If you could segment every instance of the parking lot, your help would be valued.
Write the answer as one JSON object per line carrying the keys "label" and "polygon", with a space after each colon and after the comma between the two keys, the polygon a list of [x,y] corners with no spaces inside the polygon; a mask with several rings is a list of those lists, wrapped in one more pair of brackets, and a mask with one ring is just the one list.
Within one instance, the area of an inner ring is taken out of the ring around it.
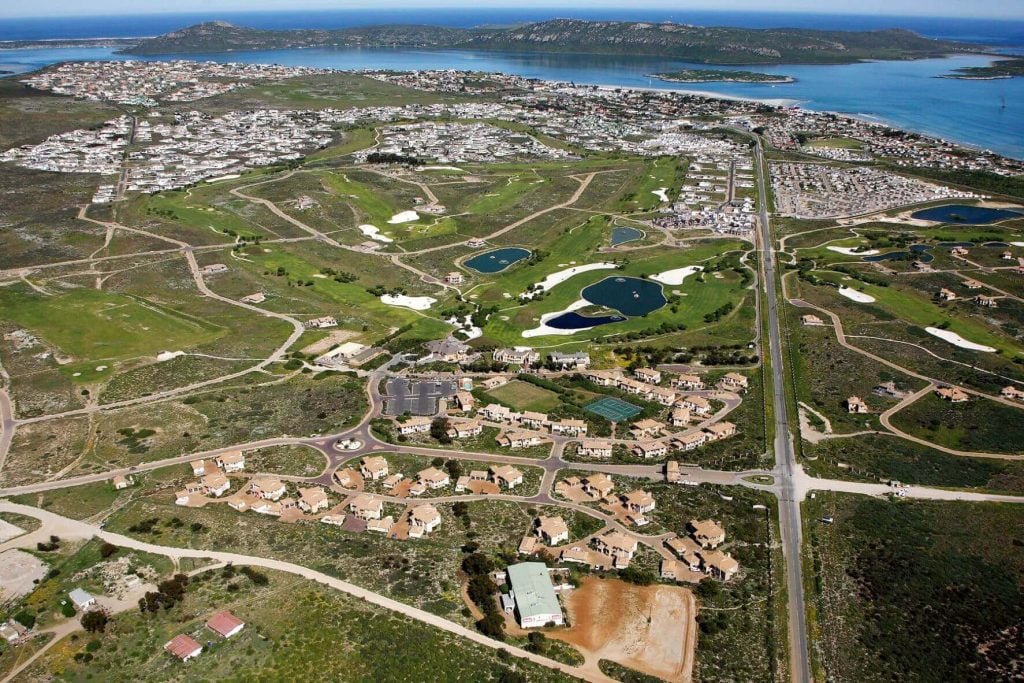
{"label": "parking lot", "polygon": [[434,415],[437,411],[439,398],[451,398],[457,391],[457,383],[453,380],[408,380],[404,378],[397,377],[388,379],[385,390],[384,414],[393,416],[407,412],[414,415]]}

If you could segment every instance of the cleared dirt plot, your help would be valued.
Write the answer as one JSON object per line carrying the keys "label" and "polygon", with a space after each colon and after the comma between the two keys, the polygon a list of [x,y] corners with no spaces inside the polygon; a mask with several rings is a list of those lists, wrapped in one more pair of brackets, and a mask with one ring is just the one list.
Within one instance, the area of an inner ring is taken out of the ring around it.
{"label": "cleared dirt plot", "polygon": [[696,632],[696,604],[692,593],[684,588],[665,586],[638,586],[620,581],[588,578],[564,600],[572,627],[567,630],[550,632],[550,636],[567,642],[577,647],[594,663],[599,659],[609,659],[635,670],[670,681],[689,680],[692,671]]}
{"label": "cleared dirt plot", "polygon": [[[42,579],[46,573],[46,564],[34,555],[20,550],[9,550],[0,554],[0,604],[9,602],[32,591],[36,582]],[[0,529],[0,539],[2,539],[3,529]]]}

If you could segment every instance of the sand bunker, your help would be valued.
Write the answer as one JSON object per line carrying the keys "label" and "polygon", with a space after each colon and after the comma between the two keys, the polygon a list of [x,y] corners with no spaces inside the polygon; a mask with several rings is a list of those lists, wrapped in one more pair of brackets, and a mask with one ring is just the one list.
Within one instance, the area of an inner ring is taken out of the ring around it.
{"label": "sand bunker", "polygon": [[847,255],[851,255],[866,256],[878,254],[879,250],[875,249],[863,250],[859,251],[854,248],[832,246],[828,246],[827,249],[836,252]]}
{"label": "sand bunker", "polygon": [[388,222],[390,224],[398,224],[416,221],[420,218],[417,212],[409,210],[410,211],[404,211],[394,215]]}
{"label": "sand bunker", "polygon": [[546,276],[538,285],[540,291],[546,291],[578,274],[595,270],[612,269],[616,268],[615,264],[604,262],[572,267]]}
{"label": "sand bunker", "polygon": [[571,312],[585,307],[591,305],[589,302],[581,298],[564,309],[554,312],[544,314],[541,316],[539,326],[522,332],[522,336],[526,338],[549,335],[569,335],[579,332],[593,329],[593,327],[569,329],[560,329],[547,326],[547,322],[565,313]]}
{"label": "sand bunker", "polygon": [[932,327],[925,327],[926,332],[958,347],[970,350],[989,353],[997,351],[993,347],[977,344],[969,341],[957,334],[950,331]]}
{"label": "sand bunker", "polygon": [[383,303],[388,305],[407,308],[420,311],[429,309],[432,304],[436,303],[437,300],[428,296],[416,297],[412,297],[404,295],[383,295],[379,298]]}
{"label": "sand bunker", "polygon": [[664,202],[668,202],[669,198],[667,194],[667,188],[664,187],[657,190],[652,191],[652,194],[655,194],[660,200]]}
{"label": "sand bunker", "polygon": [[688,266],[686,267],[667,271],[651,276],[650,279],[663,284],[675,286],[682,284],[686,277],[704,269],[700,266]]}
{"label": "sand bunker", "polygon": [[366,236],[373,240],[385,243],[389,243],[393,242],[393,239],[382,234],[381,235],[380,229],[375,226],[368,224],[358,225],[358,229]]}
{"label": "sand bunker", "polygon": [[875,298],[862,292],[841,286],[838,291],[840,295],[857,302],[862,303],[871,303],[876,301]]}

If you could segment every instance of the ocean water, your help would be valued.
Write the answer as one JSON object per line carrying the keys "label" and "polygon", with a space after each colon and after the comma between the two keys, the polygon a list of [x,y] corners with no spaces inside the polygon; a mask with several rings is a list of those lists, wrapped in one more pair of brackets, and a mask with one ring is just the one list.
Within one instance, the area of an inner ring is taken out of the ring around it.
{"label": "ocean water", "polygon": [[[1024,78],[974,81],[938,78],[957,67],[985,65],[990,59],[981,55],[910,61],[871,62],[848,65],[773,65],[748,68],[792,76],[797,82],[785,84],[712,83],[704,84],[671,84],[651,79],[648,74],[676,69],[703,67],[669,59],[613,56],[507,53],[483,51],[388,49],[307,49],[180,56],[184,58],[272,63],[346,69],[414,69],[447,68],[513,73],[529,77],[587,84],[675,89],[777,101],[819,111],[832,111],[878,121],[1024,159]],[[835,15],[689,12],[658,10],[555,10],[446,11],[277,13],[165,15],[145,17],[115,17],[66,20],[8,20],[0,22],[0,40],[135,35],[151,35],[212,18],[222,18],[238,24],[268,28],[327,27],[395,22],[458,25],[504,24],[562,16],[589,18],[656,20],[668,19],[706,25],[735,25],[753,27],[788,26],[856,30],[902,26],[930,36],[1001,45],[1004,52],[1024,51],[1024,22],[884,17],[845,17]],[[124,59],[109,48],[0,50],[0,70],[26,72],[60,61],[90,59]]]}

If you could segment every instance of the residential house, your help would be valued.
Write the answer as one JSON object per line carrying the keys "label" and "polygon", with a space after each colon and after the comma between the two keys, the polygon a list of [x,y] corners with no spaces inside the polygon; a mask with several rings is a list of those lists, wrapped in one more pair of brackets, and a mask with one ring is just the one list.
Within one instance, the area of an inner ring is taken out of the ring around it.
{"label": "residential house", "polygon": [[561,369],[565,369],[572,368],[578,370],[586,369],[590,365],[591,361],[589,354],[584,352],[577,352],[570,354],[566,354],[558,352],[551,352],[548,357],[550,363],[555,367]]}
{"label": "residential house", "polygon": [[621,496],[622,504],[631,512],[641,514],[645,514],[654,510],[656,506],[655,500],[651,494],[641,489],[638,489]]}
{"label": "residential house", "polygon": [[682,407],[676,407],[670,412],[669,419],[669,424],[674,427],[684,427],[689,424],[691,417],[689,409]]}
{"label": "residential house", "polygon": [[977,295],[971,300],[975,303],[981,306],[991,308],[998,308],[998,300],[994,297],[982,295]]}
{"label": "residential house", "polygon": [[245,468],[245,459],[244,454],[240,451],[233,451],[217,456],[215,463],[226,473],[234,473],[243,471]]}
{"label": "residential house", "polygon": [[540,429],[549,425],[550,420],[547,414],[531,411],[524,411],[519,421],[522,426],[534,429]]}
{"label": "residential house", "polygon": [[865,414],[869,412],[869,407],[859,396],[851,396],[846,399],[846,405],[848,413],[853,414]]}
{"label": "residential house", "polygon": [[660,565],[660,579],[674,581],[685,575],[686,568],[682,563],[677,560],[667,559],[662,559]]}
{"label": "residential house", "polygon": [[395,523],[394,518],[390,515],[383,518],[372,518],[367,520],[367,524],[366,531],[388,535]]}
{"label": "residential house", "polygon": [[368,456],[361,459],[360,469],[360,473],[364,480],[376,481],[387,477],[389,473],[389,463],[383,456]]}
{"label": "residential house", "polygon": [[192,471],[194,476],[202,476],[206,473],[208,465],[205,460],[197,460],[191,462]]}
{"label": "residential house", "polygon": [[701,554],[703,570],[712,577],[722,581],[730,581],[739,569],[739,564],[736,560],[726,553],[718,551],[703,551]]}
{"label": "residential house", "polygon": [[184,662],[188,662],[201,654],[202,650],[202,645],[187,635],[181,634],[176,636],[170,641],[165,644],[164,650]]}
{"label": "residential house", "polygon": [[543,437],[531,432],[521,431],[510,431],[499,436],[496,440],[499,445],[513,449],[527,448],[541,444],[544,440]]}
{"label": "residential house", "polygon": [[700,376],[692,374],[681,374],[673,380],[673,385],[679,388],[693,391],[705,389],[705,384]]}
{"label": "residential house", "polygon": [[272,477],[266,476],[264,477],[258,477],[252,480],[249,485],[249,492],[256,497],[267,500],[276,501],[280,499],[286,492],[286,487],[281,481]]}
{"label": "residential house", "polygon": [[383,511],[383,502],[379,499],[367,494],[358,494],[349,504],[349,509],[356,518],[364,520],[376,519],[380,519]]}
{"label": "residential house", "polygon": [[633,538],[616,530],[612,530],[604,534],[597,536],[593,539],[593,544],[596,550],[613,558],[614,566],[618,568],[625,568],[633,558],[639,543]]}
{"label": "residential house", "polygon": [[701,567],[701,546],[691,538],[687,537],[674,537],[665,542],[666,546],[684,563],[688,570],[693,571],[700,571]]}
{"label": "residential house", "polygon": [[582,456],[601,458],[610,458],[613,453],[613,446],[610,441],[595,439],[583,439],[577,449],[577,453]]}
{"label": "residential house", "polygon": [[299,488],[299,495],[298,506],[303,512],[314,514],[329,507],[329,500],[325,490],[317,486],[313,488]]}
{"label": "residential house", "polygon": [[449,437],[453,439],[472,438],[478,436],[482,433],[483,427],[482,423],[477,420],[460,420],[451,422],[446,432]]}
{"label": "residential house", "polygon": [[690,451],[698,448],[706,443],[708,437],[706,433],[702,432],[695,432],[671,438],[669,444],[674,449],[684,451]]}
{"label": "residential house", "polygon": [[493,353],[493,361],[500,363],[506,363],[514,365],[528,366],[538,362],[540,358],[540,354],[532,348],[505,348],[501,349],[496,349]]}
{"label": "residential house", "polygon": [[112,480],[115,490],[123,490],[134,484],[134,479],[129,475],[115,475]]}
{"label": "residential house", "polygon": [[939,297],[944,301],[952,301],[956,299],[957,295],[952,291],[946,288],[941,288],[939,292]]}
{"label": "residential house", "polygon": [[67,594],[75,608],[79,611],[83,611],[97,605],[95,597],[83,589],[79,588],[74,588]]}
{"label": "residential house", "polygon": [[468,391],[458,391],[453,398],[454,402],[460,411],[466,412],[472,410],[475,404],[475,397]]}
{"label": "residential house", "polygon": [[505,488],[512,489],[523,483],[523,473],[514,467],[509,465],[501,465],[490,467],[490,477],[500,486]]}
{"label": "residential house", "polygon": [[806,314],[801,316],[801,324],[807,326],[811,326],[822,325],[824,324],[823,320],[819,317],[815,315],[811,314]]}
{"label": "residential house", "polygon": [[427,504],[415,506],[411,511],[409,517],[411,526],[410,531],[410,536],[414,537],[418,537],[433,531],[441,524],[442,519],[440,513],[433,505]]}
{"label": "residential house", "polygon": [[668,454],[668,447],[663,443],[655,441],[641,441],[632,446],[632,453],[638,457],[642,457],[646,459],[662,457]]}
{"label": "residential house", "polygon": [[461,363],[467,360],[471,349],[468,345],[453,339],[445,339],[443,340],[433,340],[426,343],[425,346],[431,353],[435,359],[443,362],[456,363]]}
{"label": "residential house", "polygon": [[1001,397],[1013,400],[1024,401],[1024,390],[1022,390],[1013,385],[1008,385],[1001,390]]}
{"label": "residential house", "polygon": [[718,522],[709,519],[707,520],[691,520],[687,526],[695,541],[705,548],[713,549],[722,544],[725,540],[726,535],[724,529]]}
{"label": "residential house", "polygon": [[401,473],[396,473],[387,477],[386,477],[382,483],[383,488],[386,490],[392,490],[404,479],[404,475]]}
{"label": "residential house", "polygon": [[576,437],[586,435],[589,426],[585,420],[575,419],[564,419],[557,422],[550,422],[550,428],[552,433],[571,437]]}
{"label": "residential house", "polygon": [[479,413],[486,419],[493,422],[503,422],[512,421],[512,417],[515,413],[505,406],[497,404],[488,404]]}
{"label": "residential house", "polygon": [[408,435],[420,433],[429,433],[431,426],[431,418],[419,416],[409,417],[405,422],[397,422],[397,426],[400,434],[404,435]]}
{"label": "residential house", "polygon": [[205,494],[215,497],[219,497],[230,489],[230,483],[226,475],[218,471],[216,471],[203,477],[201,481]]}
{"label": "residential house", "polygon": [[652,384],[658,384],[662,381],[662,376],[661,372],[655,369],[643,367],[638,367],[633,372],[634,376],[639,380]]}
{"label": "residential house", "polygon": [[934,393],[942,399],[948,401],[951,403],[961,403],[969,401],[969,395],[958,387],[938,387]]}
{"label": "residential house", "polygon": [[691,414],[703,417],[711,414],[711,405],[708,400],[700,396],[693,395],[683,396],[678,403],[679,406],[689,409]]}
{"label": "residential house", "polygon": [[461,272],[453,271],[448,273],[445,277],[445,283],[452,285],[459,285],[463,284],[465,280],[464,276]]}
{"label": "residential house", "polygon": [[607,497],[614,491],[614,484],[610,476],[603,473],[595,473],[587,477],[582,480],[582,487],[585,492],[597,498],[602,499]]}
{"label": "residential house", "polygon": [[970,290],[975,290],[983,288],[985,286],[980,282],[973,279],[966,279],[963,284],[966,288]]}
{"label": "residential house", "polygon": [[723,376],[719,383],[720,386],[725,389],[735,391],[745,391],[748,387],[749,381],[747,377],[741,374],[734,372],[730,372]]}
{"label": "residential house", "polygon": [[535,534],[549,546],[555,546],[568,541],[569,535],[569,530],[567,525],[561,516],[539,516],[536,521],[535,526]]}
{"label": "residential house", "polygon": [[245,622],[239,619],[229,611],[221,611],[212,616],[206,623],[207,628],[213,631],[223,638],[227,639],[239,633],[245,627]]}
{"label": "residential house", "polygon": [[638,440],[652,438],[656,437],[661,434],[665,428],[664,424],[656,420],[650,419],[642,419],[631,425],[630,430],[631,437]]}
{"label": "residential house", "polygon": [[439,489],[448,486],[451,482],[449,473],[433,466],[419,472],[417,476],[418,481],[431,490]]}
{"label": "residential house", "polygon": [[484,390],[492,390],[509,383],[509,377],[502,375],[498,375],[496,376],[488,377],[487,379],[483,380],[481,384]]}
{"label": "residential house", "polygon": [[673,405],[678,399],[679,395],[675,390],[670,388],[657,386],[651,386],[647,393],[648,398],[662,405],[669,406]]}
{"label": "residential house", "polygon": [[708,436],[708,441],[715,441],[724,439],[737,434],[737,426],[733,423],[727,421],[723,421],[710,425],[703,430]]}

